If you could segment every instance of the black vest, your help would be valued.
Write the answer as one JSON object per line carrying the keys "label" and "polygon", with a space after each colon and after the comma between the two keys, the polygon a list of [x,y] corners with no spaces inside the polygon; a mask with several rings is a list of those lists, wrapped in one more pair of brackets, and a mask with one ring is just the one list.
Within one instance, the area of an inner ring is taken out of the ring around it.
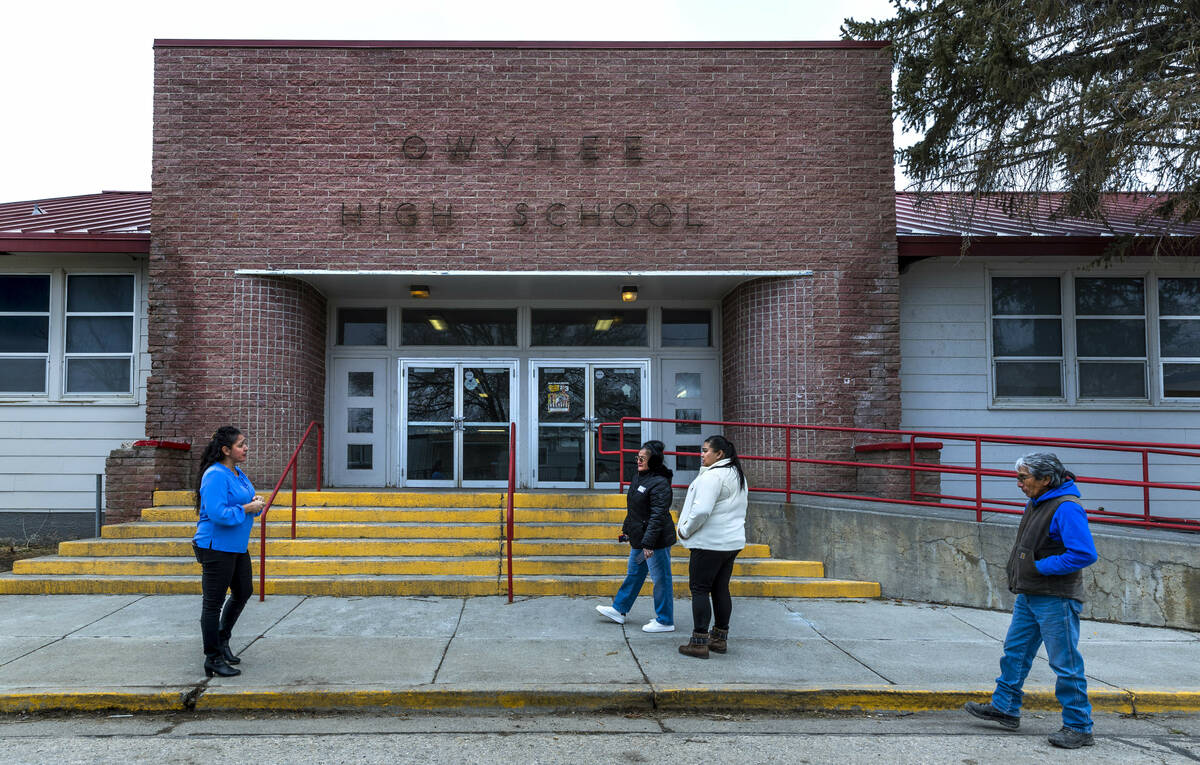
{"label": "black vest", "polygon": [[1054,515],[1060,505],[1066,501],[1075,501],[1074,497],[1062,495],[1040,503],[1033,499],[1027,504],[1018,528],[1017,537],[1006,568],[1009,590],[1014,593],[1057,596],[1084,601],[1082,570],[1063,575],[1046,576],[1037,571],[1034,561],[1066,552],[1065,545],[1050,538],[1049,531]]}

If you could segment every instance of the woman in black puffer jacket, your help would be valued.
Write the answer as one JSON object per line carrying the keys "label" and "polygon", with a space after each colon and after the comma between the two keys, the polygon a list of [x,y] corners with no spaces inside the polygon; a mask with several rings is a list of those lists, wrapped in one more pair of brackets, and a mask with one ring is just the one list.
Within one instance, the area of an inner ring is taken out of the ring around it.
{"label": "woman in black puffer jacket", "polygon": [[596,611],[622,625],[649,574],[653,582],[653,599],[656,617],[641,628],[647,632],[674,632],[673,607],[673,587],[671,569],[670,548],[677,540],[674,523],[670,511],[673,495],[671,485],[672,471],[665,467],[662,441],[649,441],[642,445],[637,458],[638,471],[627,492],[627,513],[622,529],[631,546],[626,576],[611,606],[597,606]]}

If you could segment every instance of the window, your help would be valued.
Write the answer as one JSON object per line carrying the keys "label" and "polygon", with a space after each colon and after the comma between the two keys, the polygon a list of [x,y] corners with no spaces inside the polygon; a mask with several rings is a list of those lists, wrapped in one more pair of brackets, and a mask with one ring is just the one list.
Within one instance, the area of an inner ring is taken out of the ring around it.
{"label": "window", "polygon": [[1200,278],[1147,275],[1099,276],[1090,271],[1062,276],[992,276],[991,281],[990,322],[994,397],[997,402],[1052,401],[1087,404],[1092,403],[1165,404],[1194,402],[1200,398]]}
{"label": "window", "polygon": [[1187,278],[1162,278],[1158,282],[1159,324],[1159,350],[1162,361],[1162,397],[1169,399],[1200,399],[1200,278]]}
{"label": "window", "polygon": [[48,274],[0,274],[0,393],[53,400],[72,395],[105,395],[128,396],[134,392],[136,321],[136,276],[128,273],[66,273],[58,271]]}
{"label": "window", "polygon": [[132,393],[132,361],[134,334],[134,279],[132,275],[67,275],[65,326],[65,393]]}
{"label": "window", "polygon": [[711,345],[711,330],[712,318],[710,310],[680,310],[663,308],[662,313],[662,346],[667,347],[707,347]]}
{"label": "window", "polygon": [[1062,397],[1062,365],[1063,361],[1060,283],[1058,277],[1031,277],[1027,278],[995,277],[992,281],[992,322],[995,387],[996,398]]}
{"label": "window", "polygon": [[337,312],[337,345],[382,346],[387,345],[387,308],[340,308]]}
{"label": "window", "polygon": [[532,346],[648,346],[646,310],[607,310],[533,309],[532,314]]}
{"label": "window", "polygon": [[1075,278],[1075,327],[1079,399],[1104,399],[1109,398],[1146,399],[1146,334],[1144,280],[1140,278],[1088,278]]}
{"label": "window", "polygon": [[51,276],[47,275],[2,275],[0,279],[0,393],[46,394],[47,390],[47,373],[49,357],[50,293]]}
{"label": "window", "polygon": [[517,344],[517,310],[510,309],[403,309],[402,314],[402,344],[407,345],[513,346]]}

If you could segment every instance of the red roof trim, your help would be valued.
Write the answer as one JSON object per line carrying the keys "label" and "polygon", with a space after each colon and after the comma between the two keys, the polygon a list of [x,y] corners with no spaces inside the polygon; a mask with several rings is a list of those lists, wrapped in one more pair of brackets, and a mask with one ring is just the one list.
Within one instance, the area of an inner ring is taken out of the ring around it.
{"label": "red roof trim", "polygon": [[155,39],[155,48],[326,48],[368,49],[379,48],[442,49],[879,49],[891,45],[886,41],[607,41],[390,41],[368,40],[283,40],[239,39]]}
{"label": "red roof trim", "polygon": [[31,234],[0,234],[0,252],[109,253],[150,254],[150,233],[112,234]]}

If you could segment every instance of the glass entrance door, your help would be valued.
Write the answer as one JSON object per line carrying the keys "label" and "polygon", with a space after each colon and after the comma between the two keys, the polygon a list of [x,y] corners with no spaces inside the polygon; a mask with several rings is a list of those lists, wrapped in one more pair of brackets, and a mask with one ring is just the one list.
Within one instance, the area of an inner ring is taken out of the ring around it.
{"label": "glass entrance door", "polygon": [[400,431],[402,484],[408,486],[450,487],[506,485],[509,453],[509,428],[515,414],[512,410],[516,373],[516,361],[453,361],[439,360],[417,361],[401,360],[402,421]]}
{"label": "glass entrance door", "polygon": [[[534,361],[531,365],[534,406],[537,416],[534,448],[535,458],[534,486],[557,488],[615,488],[620,475],[618,456],[600,454],[597,448],[599,423],[619,421],[623,417],[639,417],[646,411],[645,393],[647,389],[648,364],[644,361],[628,362],[548,362]],[[625,428],[626,446],[635,449],[641,442],[641,426],[635,424]],[[615,451],[620,433],[615,429],[605,429],[604,448]],[[625,458],[624,476],[627,481],[636,469],[633,453]]]}

